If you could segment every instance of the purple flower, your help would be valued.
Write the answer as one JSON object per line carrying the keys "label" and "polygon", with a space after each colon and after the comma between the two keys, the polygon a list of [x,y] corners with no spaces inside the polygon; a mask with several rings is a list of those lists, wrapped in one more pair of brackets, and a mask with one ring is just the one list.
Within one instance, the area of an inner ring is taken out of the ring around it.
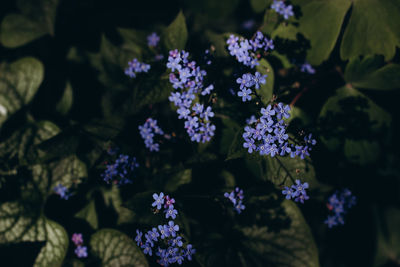
{"label": "purple flower", "polygon": [[266,83],[266,79],[267,75],[262,75],[258,72],[257,71],[253,77],[252,75],[252,79],[255,85],[255,88],[258,89],[260,88],[260,84],[264,84]]}
{"label": "purple flower", "polygon": [[171,217],[173,219],[175,219],[177,214],[178,214],[177,210],[175,210],[173,205],[171,205],[173,204],[169,205],[168,210],[163,211],[167,214],[165,215],[167,219]]}
{"label": "purple flower", "polygon": [[158,227],[161,237],[161,239],[164,239],[170,236],[167,225],[158,225]]}
{"label": "purple flower", "polygon": [[286,186],[282,192],[283,195],[286,195],[286,199],[290,200],[293,196],[293,192],[294,193],[292,189],[293,188],[290,188]]}
{"label": "purple flower", "polygon": [[53,189],[56,194],[60,196],[61,199],[68,200],[71,195],[71,194],[68,193],[68,188],[59,183],[58,185],[53,188],[55,189]]}
{"label": "purple flower", "polygon": [[168,224],[168,229],[170,236],[174,237],[176,236],[176,232],[180,231],[179,230],[179,226],[174,224],[174,222],[173,221],[169,221]]}
{"label": "purple flower", "polygon": [[71,239],[76,246],[78,246],[82,244],[83,244],[83,238],[81,233],[75,233],[73,234]]}

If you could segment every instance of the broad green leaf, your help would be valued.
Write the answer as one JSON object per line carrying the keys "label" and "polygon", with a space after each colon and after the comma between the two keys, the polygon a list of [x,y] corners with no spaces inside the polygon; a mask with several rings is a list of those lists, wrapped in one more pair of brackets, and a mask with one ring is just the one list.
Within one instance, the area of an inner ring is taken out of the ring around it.
{"label": "broad green leaf", "polygon": [[281,63],[283,68],[286,69],[290,68],[294,66],[294,64],[290,62],[289,58],[286,55],[280,54],[274,50],[273,52],[272,50],[271,56],[276,57]]}
{"label": "broad green leaf", "polygon": [[271,0],[250,0],[251,7],[253,8],[254,12],[259,13],[263,11],[268,7],[269,7],[272,2]]}
{"label": "broad green leaf", "polygon": [[0,244],[14,243],[32,241],[46,241],[45,230],[45,220],[40,215],[40,207],[35,203],[5,202],[0,207]]}
{"label": "broad green leaf", "polygon": [[227,154],[226,161],[243,157],[247,152],[245,148],[243,146],[244,140],[242,136],[243,132],[243,130],[239,130],[235,132],[233,137],[232,140],[231,138],[232,142],[229,147]]}
{"label": "broad green leaf", "polygon": [[256,68],[258,72],[259,72],[263,75],[267,75],[265,84],[261,84],[260,89],[255,92],[261,96],[263,104],[267,104],[271,99],[273,94],[274,82],[274,72],[272,67],[265,59],[261,59],[260,63]]}
{"label": "broad green leaf", "polygon": [[351,83],[355,87],[362,89],[379,89],[383,90],[400,89],[400,64],[387,64],[382,67],[383,61],[381,57],[366,57],[361,60],[358,56],[350,60],[346,67],[344,75],[346,82]]}
{"label": "broad green leaf", "polygon": [[17,5],[22,14],[8,14],[3,20],[0,27],[0,42],[6,47],[15,48],[30,42],[46,34],[54,35],[55,16],[58,3],[58,0],[17,0]]}
{"label": "broad green leaf", "polygon": [[224,118],[222,118],[222,122],[224,126],[222,130],[222,134],[220,144],[220,148],[219,150],[222,155],[227,155],[226,161],[227,160],[235,158],[240,157],[240,153],[242,150],[242,143],[240,143],[241,134],[240,133],[240,137],[238,137],[239,132],[242,130],[239,124],[235,122],[235,121],[228,117]]}
{"label": "broad green leaf", "polygon": [[341,59],[348,59],[360,55],[371,55],[376,54],[383,55],[386,60],[390,60],[395,55],[396,47],[400,47],[400,30],[399,26],[400,2],[396,0],[376,1],[378,0],[354,0],[352,10],[351,16],[343,36],[343,40],[340,49]]}
{"label": "broad green leaf", "polygon": [[292,180],[298,179],[304,182],[308,182],[311,189],[317,187],[318,183],[315,176],[315,171],[313,165],[309,163],[305,160],[298,157],[292,158],[287,156],[283,157],[277,156],[273,158],[269,156],[265,157],[266,165],[266,169],[265,178],[273,183],[278,186],[291,186],[295,182]]}
{"label": "broad green leaf", "polygon": [[[391,124],[391,118],[389,114],[377,105],[369,98],[355,89],[347,87],[337,89],[336,94],[328,99],[322,108],[319,117],[319,122],[322,142],[331,150],[343,150],[347,139],[347,154],[351,159],[360,158],[372,160],[374,157],[364,155],[366,146],[362,145],[368,142],[382,140],[387,132]],[[360,150],[349,152],[351,145],[362,146]],[[376,146],[371,143],[369,155],[375,154]],[[358,144],[353,142],[358,140],[363,142]]]}
{"label": "broad green leaf", "polygon": [[264,14],[262,27],[261,25],[260,30],[261,31],[266,34],[271,35],[272,33],[279,24],[279,14],[273,10],[269,8],[267,8]]}
{"label": "broad green leaf", "polygon": [[267,266],[308,267],[319,267],[318,251],[310,229],[300,211],[292,201],[285,200],[282,205],[286,214],[290,219],[291,223],[289,229],[284,229],[278,232],[269,231],[268,226],[262,227],[255,226],[251,227],[244,227],[242,230],[245,238],[243,242],[245,249],[244,255],[248,257],[244,261],[251,266]]}
{"label": "broad green leaf", "polygon": [[4,64],[0,65],[0,105],[1,109],[0,116],[0,127],[5,120],[25,105],[30,103],[37,91],[44,77],[44,68],[41,62],[36,59],[30,57],[26,57],[18,60],[10,64]]}
{"label": "broad green leaf", "polygon": [[142,52],[142,49],[147,46],[146,39],[146,35],[144,32],[140,32],[136,30],[130,29],[118,28],[120,29],[117,29],[123,40],[122,49],[129,51],[131,51],[136,54],[136,58],[140,56]]}
{"label": "broad green leaf", "polygon": [[102,229],[91,236],[90,243],[92,254],[102,260],[102,266],[106,267],[119,266],[123,266],[142,267],[148,266],[147,260],[142,252],[138,246],[134,243],[132,239],[127,236],[123,233],[116,230],[110,229]]}
{"label": "broad green leaf", "polygon": [[173,192],[177,190],[181,185],[190,183],[192,179],[192,169],[186,169],[182,171],[181,171],[173,176],[169,179],[165,186],[165,191],[169,192]]}
{"label": "broad green leaf", "polygon": [[[302,15],[299,20],[299,31],[304,34],[304,36],[310,40],[311,44],[311,50],[308,51],[307,60],[314,65],[318,65],[328,58],[336,43],[344,18],[352,3],[352,1],[346,0],[297,0],[292,2],[296,5],[300,5]],[[317,25],[329,25],[329,27],[322,27]],[[364,36],[369,35],[363,31]]]}
{"label": "broad green leaf", "polygon": [[298,107],[294,106],[295,107],[291,107],[290,113],[290,117],[288,119],[284,119],[286,123],[289,123],[299,121],[301,126],[305,126],[310,125],[312,121],[308,114],[305,113],[305,111]]}
{"label": "broad green leaf", "polygon": [[389,262],[395,263],[400,256],[400,234],[399,230],[400,220],[400,212],[399,208],[389,207],[382,210],[375,207],[374,211],[376,226],[376,242],[377,246],[374,259],[373,267],[380,267],[384,266]]}
{"label": "broad green leaf", "polygon": [[57,103],[56,108],[57,112],[63,115],[66,115],[70,110],[72,106],[73,102],[73,91],[70,83],[68,82],[65,88],[62,96],[59,102]]}
{"label": "broad green leaf", "polygon": [[174,20],[166,29],[162,37],[163,42],[167,50],[171,50],[176,49],[180,50],[185,48],[186,42],[187,42],[188,34],[187,28],[184,15],[182,11],[180,11]]}
{"label": "broad green leaf", "polygon": [[80,218],[81,219],[86,220],[93,229],[97,229],[98,227],[98,219],[96,211],[95,202],[96,201],[92,200],[86,206],[77,213],[75,215],[76,218]]}
{"label": "broad green leaf", "polygon": [[0,144],[0,156],[5,157],[11,158],[16,157],[22,165],[27,162],[35,162],[35,160],[41,156],[41,152],[36,149],[36,145],[40,144],[42,142],[51,138],[59,133],[60,129],[56,125],[49,121],[43,121],[35,123],[30,123],[26,126],[22,128],[17,130],[6,140]]}
{"label": "broad green leaf", "polygon": [[69,239],[67,234],[65,230],[62,226],[57,223],[50,220],[46,219],[46,224],[45,228],[46,234],[46,244],[41,250],[35,261],[34,267],[58,266],[62,266],[62,264],[67,253],[69,243]]}

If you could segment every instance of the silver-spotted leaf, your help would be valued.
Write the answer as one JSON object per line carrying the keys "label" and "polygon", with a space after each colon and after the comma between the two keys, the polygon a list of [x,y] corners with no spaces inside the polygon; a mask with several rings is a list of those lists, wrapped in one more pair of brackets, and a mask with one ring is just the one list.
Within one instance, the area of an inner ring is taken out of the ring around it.
{"label": "silver-spotted leaf", "polygon": [[144,255],[140,249],[133,241],[133,240],[123,233],[113,229],[103,229],[93,234],[90,240],[90,246],[94,256],[98,257],[102,261],[102,266],[107,267],[121,266],[144,267],[148,266],[148,263]]}

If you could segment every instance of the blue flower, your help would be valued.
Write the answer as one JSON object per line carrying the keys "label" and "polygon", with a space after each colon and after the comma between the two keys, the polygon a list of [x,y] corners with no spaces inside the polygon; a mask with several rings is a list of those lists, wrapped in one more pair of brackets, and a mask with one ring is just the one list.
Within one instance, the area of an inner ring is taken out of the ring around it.
{"label": "blue flower", "polygon": [[257,73],[256,71],[254,76],[252,76],[252,79],[254,83],[256,89],[259,89],[260,88],[260,84],[264,84],[266,83],[266,79],[267,75],[261,75],[258,71]]}
{"label": "blue flower", "polygon": [[331,215],[323,222],[326,224],[327,224],[329,228],[333,228],[332,227],[337,225],[338,224],[336,216],[333,215],[332,217]]}
{"label": "blue flower", "polygon": [[161,239],[164,239],[170,236],[169,231],[167,225],[158,225],[158,227],[161,237],[160,235]]}
{"label": "blue flower", "polygon": [[86,258],[88,255],[87,251],[87,247],[85,246],[78,246],[74,251],[78,258]]}
{"label": "blue flower", "polygon": [[191,255],[192,256],[196,251],[195,248],[194,250],[191,244],[188,244],[184,252],[184,254],[190,262],[192,259]]}
{"label": "blue flower", "polygon": [[68,200],[71,195],[71,194],[68,193],[68,188],[59,183],[58,185],[53,188],[55,189],[53,189],[56,194],[60,196],[61,199]]}
{"label": "blue flower", "polygon": [[173,237],[175,237],[176,236],[176,232],[179,231],[179,226],[174,224],[174,222],[173,221],[169,221],[168,224],[168,228],[169,234]]}
{"label": "blue flower", "polygon": [[157,209],[161,209],[161,207],[164,203],[164,194],[165,193],[161,192],[160,193],[158,196],[155,192],[153,195],[153,199],[155,200],[152,204],[153,207],[157,206]]}
{"label": "blue flower", "polygon": [[293,9],[292,5],[289,5],[285,7],[281,12],[281,13],[286,20],[290,17],[294,15],[294,13],[292,9]]}
{"label": "blue flower", "polygon": [[278,119],[287,118],[291,117],[290,116],[289,111],[290,111],[290,107],[287,105],[282,104],[284,103],[279,103],[275,108],[276,114]]}
{"label": "blue flower", "polygon": [[137,235],[136,234],[135,240],[138,246],[141,246],[142,242],[142,237],[143,233],[137,229],[136,231]]}
{"label": "blue flower", "polygon": [[242,201],[244,198],[243,190],[239,189],[241,188],[236,187],[235,190],[230,193],[226,192],[224,193],[224,197],[228,198],[232,203],[234,208],[238,214],[242,213],[240,212],[245,209],[245,205],[243,205]]}
{"label": "blue flower", "polygon": [[152,33],[151,34],[147,36],[148,45],[149,47],[153,47],[157,46],[158,42],[159,42],[160,38],[157,34],[157,33],[154,32]]}
{"label": "blue flower", "polygon": [[168,209],[168,210],[163,211],[166,213],[166,217],[167,219],[171,217],[173,219],[175,219],[177,214],[178,214],[177,210],[175,210],[173,205],[170,205]]}
{"label": "blue flower", "polygon": [[143,249],[143,253],[145,254],[149,254],[147,255],[152,256],[152,251],[151,247],[152,248],[150,244],[146,242],[147,243],[145,243],[140,247]]}
{"label": "blue flower", "polygon": [[307,182],[306,182],[302,184],[300,180],[298,179],[295,180],[295,185],[292,185],[292,188],[294,191],[293,195],[296,196],[305,195],[306,193],[305,188],[306,190],[309,186]]}
{"label": "blue flower", "polygon": [[169,241],[169,245],[177,247],[182,247],[183,243],[182,241],[182,237],[180,236],[178,236],[174,238]]}
{"label": "blue flower", "polygon": [[251,96],[252,91],[249,89],[244,88],[236,94],[240,97],[242,97],[242,102],[250,101],[252,97]]}
{"label": "blue flower", "polygon": [[293,196],[294,191],[292,190],[293,189],[286,186],[282,192],[283,195],[286,195],[286,199],[290,200]]}
{"label": "blue flower", "polygon": [[134,78],[136,77],[136,73],[144,72],[148,72],[149,68],[150,70],[150,65],[143,63],[139,62],[135,57],[132,61],[128,62],[128,66],[125,70],[125,74],[128,76],[132,78]]}
{"label": "blue flower", "polygon": [[328,198],[328,202],[327,206],[330,211],[333,212],[333,216],[331,215],[330,214],[324,223],[328,225],[329,229],[330,228],[339,224],[344,224],[344,217],[343,217],[348,211],[356,202],[356,198],[352,195],[351,191],[347,189],[343,189],[340,193],[339,191],[336,192]]}

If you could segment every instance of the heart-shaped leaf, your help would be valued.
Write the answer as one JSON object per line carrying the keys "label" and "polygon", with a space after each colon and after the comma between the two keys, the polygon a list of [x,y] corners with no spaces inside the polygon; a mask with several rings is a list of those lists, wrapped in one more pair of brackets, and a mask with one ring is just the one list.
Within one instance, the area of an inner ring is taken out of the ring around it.
{"label": "heart-shaped leaf", "polygon": [[169,51],[170,50],[176,49],[180,50],[185,48],[188,36],[187,28],[185,19],[184,15],[182,11],[180,11],[174,20],[166,29],[162,37],[162,39],[166,49]]}

